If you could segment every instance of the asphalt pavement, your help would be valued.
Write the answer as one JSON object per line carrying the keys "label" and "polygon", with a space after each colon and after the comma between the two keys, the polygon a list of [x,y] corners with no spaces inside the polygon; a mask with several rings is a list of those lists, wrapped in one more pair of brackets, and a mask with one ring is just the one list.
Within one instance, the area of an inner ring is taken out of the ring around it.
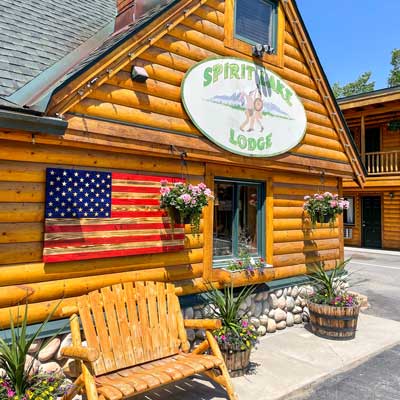
{"label": "asphalt pavement", "polygon": [[[396,346],[379,354],[353,369],[330,378],[309,390],[309,392],[295,398],[305,400],[400,400],[400,346]],[[351,273],[350,278],[351,287],[355,291],[368,296],[370,306],[365,313],[383,318],[400,321],[400,252],[390,252],[353,249],[345,249],[346,257],[352,257],[347,270]]]}

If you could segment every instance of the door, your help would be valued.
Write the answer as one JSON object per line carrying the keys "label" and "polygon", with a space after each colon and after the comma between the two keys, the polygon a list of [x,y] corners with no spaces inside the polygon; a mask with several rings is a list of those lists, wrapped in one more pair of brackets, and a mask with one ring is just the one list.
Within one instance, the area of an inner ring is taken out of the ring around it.
{"label": "door", "polygon": [[[365,132],[365,150],[366,154],[380,152],[380,128],[368,128]],[[372,170],[374,166],[374,165],[379,158],[376,158],[374,155],[372,158],[368,157],[366,157],[366,166],[368,171]],[[380,170],[380,168],[377,169]],[[371,165],[368,164],[373,164]]]}
{"label": "door", "polygon": [[382,248],[381,237],[381,197],[375,196],[369,197],[362,197],[362,246],[369,248]]}

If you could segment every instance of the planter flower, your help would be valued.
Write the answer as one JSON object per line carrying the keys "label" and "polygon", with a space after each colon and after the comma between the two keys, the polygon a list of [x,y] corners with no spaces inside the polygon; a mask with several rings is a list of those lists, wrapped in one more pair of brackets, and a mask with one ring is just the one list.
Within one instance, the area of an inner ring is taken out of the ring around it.
{"label": "planter flower", "polygon": [[257,271],[262,273],[267,266],[268,266],[263,258],[255,258],[250,255],[247,249],[242,249],[239,254],[239,258],[231,261],[225,269],[230,272],[240,272],[245,271],[248,275],[252,275]]}
{"label": "planter flower", "polygon": [[209,317],[220,319],[222,323],[222,327],[213,332],[215,338],[219,346],[227,367],[232,377],[245,375],[249,365],[251,349],[257,344],[257,335],[255,327],[248,323],[246,316],[249,310],[245,310],[243,315],[242,308],[247,299],[256,291],[254,286],[242,288],[240,292],[235,296],[233,285],[225,287],[222,291],[214,289],[203,293],[205,299],[211,310]]}
{"label": "planter flower", "polygon": [[342,198],[339,198],[337,194],[333,194],[329,192],[326,192],[322,194],[317,193],[312,196],[305,196],[304,198],[305,202],[303,206],[304,210],[306,210],[310,217],[313,226],[315,226],[317,222],[320,223],[328,223],[333,224],[336,218],[336,216],[342,214],[344,209],[348,209],[350,203]]}
{"label": "planter flower", "polygon": [[309,277],[311,279],[314,289],[314,293],[308,298],[308,306],[310,314],[311,330],[318,335],[327,338],[345,340],[351,339],[355,337],[360,306],[360,301],[356,296],[347,292],[347,276],[344,269],[348,261],[337,262],[335,267],[330,274],[325,271],[324,263],[319,263],[314,266]]}
{"label": "planter flower", "polygon": [[213,198],[211,191],[203,182],[198,185],[193,185],[180,182],[175,183],[172,187],[169,187],[167,181],[161,181],[161,187],[160,191],[161,195],[161,207],[167,210],[170,218],[172,227],[177,223],[190,223],[191,227],[191,232],[194,234],[199,234],[201,214],[204,207],[208,205],[209,200]]}

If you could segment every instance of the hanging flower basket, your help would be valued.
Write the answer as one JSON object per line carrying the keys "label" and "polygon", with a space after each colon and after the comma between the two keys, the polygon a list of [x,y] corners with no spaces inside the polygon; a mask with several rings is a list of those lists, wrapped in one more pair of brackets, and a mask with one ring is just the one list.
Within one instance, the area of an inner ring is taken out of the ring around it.
{"label": "hanging flower basket", "polygon": [[342,214],[344,209],[348,209],[350,203],[342,198],[339,198],[338,194],[333,194],[329,192],[326,192],[322,194],[317,193],[312,196],[305,196],[304,198],[305,202],[303,207],[310,217],[313,228],[318,223],[328,223],[333,225],[336,219],[336,216]]}
{"label": "hanging flower basket", "polygon": [[200,221],[203,208],[208,205],[209,200],[213,198],[211,191],[203,182],[198,185],[193,185],[180,182],[175,183],[172,187],[169,187],[167,181],[161,181],[161,187],[160,191],[161,195],[161,208],[167,209],[171,222],[172,228],[176,224],[190,223],[192,234],[199,234],[200,230]]}

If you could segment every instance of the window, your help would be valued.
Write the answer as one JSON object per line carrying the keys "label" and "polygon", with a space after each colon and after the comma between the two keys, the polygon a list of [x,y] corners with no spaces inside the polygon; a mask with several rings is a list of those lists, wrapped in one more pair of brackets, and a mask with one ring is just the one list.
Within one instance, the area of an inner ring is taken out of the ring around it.
{"label": "window", "polygon": [[343,210],[343,220],[344,224],[349,225],[354,225],[355,223],[355,218],[354,201],[354,197],[349,197],[345,198],[349,203],[349,205],[348,209]]}
{"label": "window", "polygon": [[237,38],[252,44],[266,44],[271,46],[276,50],[277,22],[277,1],[269,0],[236,0],[235,17],[235,35]]}
{"label": "window", "polygon": [[262,183],[256,182],[237,181],[218,179],[215,183],[214,217],[213,238],[213,254],[215,262],[221,261],[237,257],[242,249],[246,249],[251,254],[255,256],[263,256],[264,250],[264,204],[263,200],[264,196],[264,187]]}

